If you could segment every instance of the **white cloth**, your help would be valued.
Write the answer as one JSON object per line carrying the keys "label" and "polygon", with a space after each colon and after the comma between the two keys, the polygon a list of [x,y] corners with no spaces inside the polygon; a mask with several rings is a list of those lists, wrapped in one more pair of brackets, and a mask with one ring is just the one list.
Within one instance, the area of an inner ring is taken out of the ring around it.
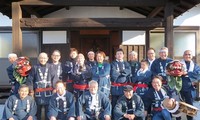
{"label": "white cloth", "polygon": [[97,98],[97,94],[93,95],[94,94],[91,94],[92,98],[92,103],[91,101],[90,109],[92,110],[96,109],[97,105],[96,107],[97,104],[97,100],[98,102]]}
{"label": "white cloth", "polygon": [[189,70],[187,70],[187,67],[185,61],[186,60],[181,60],[181,64],[182,62],[184,69],[185,67],[185,71],[192,72],[194,69],[194,63],[195,62],[191,61],[190,62]]}

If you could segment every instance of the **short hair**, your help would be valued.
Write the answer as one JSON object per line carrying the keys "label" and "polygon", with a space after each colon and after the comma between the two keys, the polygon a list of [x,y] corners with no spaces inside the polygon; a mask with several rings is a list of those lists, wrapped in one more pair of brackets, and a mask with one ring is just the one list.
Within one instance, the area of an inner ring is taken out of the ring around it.
{"label": "short hair", "polygon": [[163,77],[159,75],[155,75],[152,80],[152,81],[156,78],[160,80],[162,82],[163,81]]}
{"label": "short hair", "polygon": [[142,59],[141,62],[143,62],[147,64],[148,66],[149,64],[148,60],[144,59]]}
{"label": "short hair", "polygon": [[120,48],[116,50],[116,54],[118,52],[122,52],[124,55],[124,53],[123,49]]}
{"label": "short hair", "polygon": [[53,51],[52,54],[55,52],[58,52],[61,56],[61,52],[60,51],[56,49],[56,50]]}
{"label": "short hair", "polygon": [[151,47],[150,49],[149,47],[147,51],[152,50],[155,52],[157,51],[155,49]]}
{"label": "short hair", "polygon": [[23,88],[28,88],[29,90],[29,86],[25,84],[21,84],[19,88],[19,90]]}
{"label": "short hair", "polygon": [[44,52],[41,52],[38,57],[39,58],[42,54],[47,56],[48,59],[48,54]]}
{"label": "short hair", "polygon": [[103,56],[105,59],[106,56],[104,52],[102,51],[98,51],[97,50],[96,55],[99,54]]}
{"label": "short hair", "polygon": [[65,89],[66,88],[66,84],[61,80],[57,80],[59,81],[56,81],[55,86],[60,83],[64,85]]}
{"label": "short hair", "polygon": [[76,52],[78,55],[78,50],[75,48],[70,48],[70,54],[72,52]]}
{"label": "short hair", "polygon": [[89,51],[88,51],[87,55],[91,53],[95,54],[95,52],[91,50]]}
{"label": "short hair", "polygon": [[159,52],[163,52],[164,51],[168,52],[168,48],[166,47],[162,47]]}
{"label": "short hair", "polygon": [[138,53],[136,51],[132,51],[128,54],[131,55],[136,55],[137,57]]}
{"label": "short hair", "polygon": [[92,80],[88,83],[89,87],[93,84],[97,85],[98,87],[98,82],[94,80]]}
{"label": "short hair", "polygon": [[17,54],[13,53],[9,53],[11,54],[8,54],[8,58],[15,57],[17,58]]}

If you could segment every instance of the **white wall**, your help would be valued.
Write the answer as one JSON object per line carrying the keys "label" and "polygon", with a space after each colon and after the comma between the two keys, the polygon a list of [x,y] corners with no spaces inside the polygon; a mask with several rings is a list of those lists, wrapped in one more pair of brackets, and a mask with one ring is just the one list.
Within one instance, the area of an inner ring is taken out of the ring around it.
{"label": "white wall", "polygon": [[64,9],[64,8],[57,11],[49,14],[44,17],[50,18],[53,17],[70,18],[102,18],[144,18],[146,17],[142,15],[130,10],[126,9],[120,10],[119,7],[70,7],[70,9],[68,10]]}
{"label": "white wall", "polygon": [[200,26],[200,4],[198,4],[198,5],[189,10],[178,17],[174,20],[174,26]]}
{"label": "white wall", "polygon": [[122,42],[123,40],[122,44],[125,45],[145,45],[145,31],[123,31],[122,34]]}

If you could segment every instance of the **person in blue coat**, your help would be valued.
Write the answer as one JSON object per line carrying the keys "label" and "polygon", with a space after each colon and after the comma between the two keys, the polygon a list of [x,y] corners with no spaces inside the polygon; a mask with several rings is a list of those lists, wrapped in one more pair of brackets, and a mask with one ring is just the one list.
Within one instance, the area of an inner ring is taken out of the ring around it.
{"label": "person in blue coat", "polygon": [[55,87],[56,85],[55,90],[56,88],[56,93],[54,93],[51,97],[49,104],[48,111],[48,118],[51,120],[75,120],[75,104],[74,97],[72,93],[67,91],[65,86],[63,82],[59,80],[58,82],[57,80]]}
{"label": "person in blue coat", "polygon": [[79,99],[78,100],[78,109],[77,107],[78,112],[77,116],[77,120],[111,120],[111,110],[112,110],[110,101],[109,101],[108,97],[107,97],[100,91],[98,91],[98,83],[96,81],[92,80],[89,83],[89,91],[88,91],[81,95]]}
{"label": "person in blue coat", "polygon": [[59,50],[54,50],[52,53],[51,57],[52,59],[52,64],[51,62],[52,67],[56,74],[55,75],[55,82],[54,80],[53,85],[55,88],[55,84],[57,80],[62,80],[62,76],[63,66],[61,62],[60,63],[61,54]]}
{"label": "person in blue coat", "polygon": [[140,68],[141,64],[140,66],[140,62],[138,62],[138,53],[134,51],[131,51],[129,54],[128,58],[130,59],[128,61],[131,67],[131,79],[134,79],[135,76],[137,76],[137,72]]}
{"label": "person in blue coat", "polygon": [[86,65],[90,66],[91,69],[95,64],[96,66],[95,55],[94,51],[90,50],[87,54],[88,60],[86,61]]}
{"label": "person in blue coat", "polygon": [[53,85],[54,81],[58,81],[55,78],[55,69],[54,71],[51,64],[47,63],[48,59],[48,55],[46,53],[42,52],[43,53],[40,53],[38,57],[39,63],[39,64],[33,66],[33,68],[31,72],[31,74],[33,78],[33,80],[27,81],[27,84],[33,88],[30,88],[34,91],[35,101],[36,101],[38,110],[37,111],[37,118],[40,120],[42,119],[42,108],[45,108],[45,119],[47,119],[47,114],[50,97],[52,96],[52,91],[54,90]]}
{"label": "person in blue coat", "polygon": [[152,120],[172,120],[171,115],[168,110],[162,107],[162,103],[165,98],[170,98],[168,91],[166,91],[166,90],[162,88],[162,79],[164,79],[160,76],[154,76],[152,80],[152,87],[154,88],[150,88],[146,93],[144,96],[145,113],[146,116],[148,110],[150,106],[151,108]]}
{"label": "person in blue coat", "polygon": [[9,120],[36,120],[36,115],[35,117],[37,110],[37,106],[34,100],[31,96],[27,95],[29,94],[29,87],[27,85],[23,84],[19,86],[18,94],[13,95],[9,97],[6,101],[5,106],[5,118],[2,119],[5,120],[3,119]]}
{"label": "person in blue coat", "polygon": [[135,90],[137,94],[143,99],[144,97],[144,95],[147,91],[148,90],[151,83],[152,75],[152,73],[148,68],[149,65],[147,60],[143,59],[141,62],[141,68],[137,71],[137,75],[134,77],[132,82],[134,83],[134,92]]}
{"label": "person in blue coat", "polygon": [[[185,74],[181,76],[182,80],[182,88],[180,92],[181,96],[182,99],[187,103],[191,105],[193,105],[193,101],[192,94],[191,94],[194,89],[193,82],[200,80],[200,68],[197,64],[192,61],[193,55],[191,50],[185,50],[183,56],[183,60],[181,60],[181,62],[183,65],[185,69]],[[189,116],[187,116],[187,120],[193,120],[193,117]]]}
{"label": "person in blue coat", "polygon": [[70,73],[74,71],[75,65],[77,64],[78,50],[75,48],[70,48],[70,52],[69,56],[70,56],[69,60],[67,60],[63,66],[62,79],[65,83],[66,81],[66,86],[67,84],[66,88],[68,91],[73,93],[74,89],[73,88],[73,84],[74,84],[72,79],[70,75]]}
{"label": "person in blue coat", "polygon": [[163,77],[163,85],[167,85],[166,69],[167,64],[173,60],[170,58],[168,58],[168,48],[166,47],[162,47],[159,52],[159,55],[160,57],[154,60],[151,66],[151,71],[153,75],[154,76],[158,75]]}
{"label": "person in blue coat", "polygon": [[131,84],[130,75],[131,77],[131,67],[129,63],[123,60],[124,56],[124,53],[122,49],[118,49],[116,52],[116,56],[115,54],[116,60],[111,63],[111,70],[110,74],[111,80],[111,86],[112,84],[111,88],[112,102],[112,107],[114,107],[119,97],[121,97],[123,94],[123,87],[129,84]]}
{"label": "person in blue coat", "polygon": [[95,66],[93,66],[91,70],[92,74],[92,80],[93,80],[97,81],[99,86],[99,90],[104,93],[108,98],[110,94],[110,86],[111,88],[110,79],[110,64],[106,62],[104,62],[104,60],[106,56],[104,52],[103,51],[99,51],[96,53],[96,57],[97,63]]}
{"label": "person in blue coat", "polygon": [[144,104],[141,98],[141,97],[136,94],[134,94],[133,89],[134,88],[130,85],[128,85],[124,87],[124,95],[118,100],[116,105],[114,109],[114,120],[144,120],[145,115],[144,114]]}
{"label": "person in blue coat", "polygon": [[11,80],[9,82],[12,86],[10,95],[17,94],[18,90],[18,89],[20,85],[16,80],[16,79],[13,75],[13,68],[14,70],[13,64],[17,59],[17,57],[18,59],[17,54],[13,53],[11,53],[8,55],[8,59],[11,64],[12,65],[8,66],[6,70],[7,72],[8,78]]}
{"label": "person in blue coat", "polygon": [[89,66],[85,64],[85,58],[83,54],[79,53],[77,58],[77,62],[73,70],[70,74],[70,78],[73,80],[74,86],[73,84],[75,98],[78,99],[78,97],[86,91],[88,90],[88,83],[90,79],[91,81],[91,75],[90,68]]}

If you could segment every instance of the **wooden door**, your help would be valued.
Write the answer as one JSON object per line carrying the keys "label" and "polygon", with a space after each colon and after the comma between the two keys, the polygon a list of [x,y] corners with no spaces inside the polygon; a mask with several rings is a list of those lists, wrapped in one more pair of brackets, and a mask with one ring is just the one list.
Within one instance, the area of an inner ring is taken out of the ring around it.
{"label": "wooden door", "polygon": [[107,36],[103,37],[101,36],[91,37],[87,36],[89,37],[82,37],[80,41],[81,43],[81,52],[86,56],[88,51],[91,50],[95,51],[93,52],[101,51],[105,52],[105,53],[108,57],[110,52],[109,49],[109,45],[110,47],[109,42],[109,38]]}

